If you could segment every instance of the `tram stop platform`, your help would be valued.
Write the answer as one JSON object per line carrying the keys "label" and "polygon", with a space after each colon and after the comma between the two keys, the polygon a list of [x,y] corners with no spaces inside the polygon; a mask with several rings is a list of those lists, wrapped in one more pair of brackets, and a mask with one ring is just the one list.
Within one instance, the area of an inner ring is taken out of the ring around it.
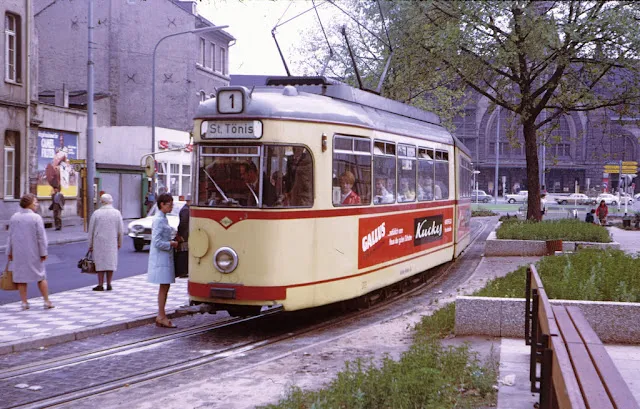
{"label": "tram stop platform", "polygon": [[[44,311],[42,298],[30,299],[31,308],[25,311],[21,310],[19,301],[0,306],[0,355],[42,348],[74,340],[78,340],[153,323],[157,312],[157,286],[146,282],[146,274],[114,280],[114,291],[97,292],[91,291],[91,286],[54,294],[49,297],[57,308]],[[499,350],[498,409],[531,409],[538,400],[538,394],[530,393],[529,376],[529,347],[525,345],[524,339],[494,338],[483,336],[459,337],[459,342],[469,342],[474,350]],[[469,279],[463,287],[465,293],[484,286],[487,280],[511,272],[519,266],[535,262],[538,258],[526,257],[494,257],[482,259]],[[609,345],[606,348],[635,397],[640,403],[640,345]],[[188,307],[187,280],[179,278],[170,288],[166,311],[173,318],[199,312],[195,307]],[[621,244],[621,248],[630,253],[640,252],[640,233],[609,228],[615,240]],[[75,231],[66,230],[75,242],[84,238],[80,229]],[[441,303],[455,300],[456,294],[450,294],[440,298]],[[174,321],[181,327],[181,318]]]}

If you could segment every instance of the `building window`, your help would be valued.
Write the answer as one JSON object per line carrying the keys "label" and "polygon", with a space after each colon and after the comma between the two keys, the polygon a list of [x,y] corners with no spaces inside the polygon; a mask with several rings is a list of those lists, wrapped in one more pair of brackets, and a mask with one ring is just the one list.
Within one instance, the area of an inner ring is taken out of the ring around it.
{"label": "building window", "polygon": [[215,65],[216,61],[215,54],[216,50],[215,49],[215,44],[211,43],[210,44],[210,68],[214,71],[216,70],[216,66]]}
{"label": "building window", "polygon": [[20,197],[19,191],[20,183],[19,184],[20,172],[16,170],[18,169],[19,159],[19,134],[17,131],[6,131],[4,141],[4,198],[16,198]]}
{"label": "building window", "polygon": [[20,83],[21,81],[21,69],[20,24],[20,17],[10,13],[6,13],[5,18],[5,80]]}
{"label": "building window", "polygon": [[220,68],[220,72],[224,75],[228,74],[227,73],[226,60],[226,50],[222,48],[220,48],[220,64],[221,64]]}
{"label": "building window", "polygon": [[206,61],[206,56],[205,39],[201,38],[200,39],[200,55],[199,62],[201,66],[205,67]]}
{"label": "building window", "polygon": [[173,196],[185,196],[191,193],[191,176],[190,171],[191,167],[189,164],[185,164],[169,162],[159,162],[158,165],[157,187],[159,193],[169,193]]}

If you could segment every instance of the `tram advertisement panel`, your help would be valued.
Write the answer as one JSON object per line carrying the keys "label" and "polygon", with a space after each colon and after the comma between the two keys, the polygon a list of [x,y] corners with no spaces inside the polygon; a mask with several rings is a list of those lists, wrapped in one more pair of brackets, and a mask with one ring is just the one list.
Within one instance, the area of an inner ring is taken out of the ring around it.
{"label": "tram advertisement panel", "polygon": [[471,214],[471,204],[461,204],[457,206],[458,210],[458,226],[457,237],[462,238],[470,232]]}
{"label": "tram advertisement panel", "polygon": [[394,259],[406,256],[453,241],[453,207],[434,210],[424,210],[415,212],[364,218],[359,219],[358,269],[368,267]]}

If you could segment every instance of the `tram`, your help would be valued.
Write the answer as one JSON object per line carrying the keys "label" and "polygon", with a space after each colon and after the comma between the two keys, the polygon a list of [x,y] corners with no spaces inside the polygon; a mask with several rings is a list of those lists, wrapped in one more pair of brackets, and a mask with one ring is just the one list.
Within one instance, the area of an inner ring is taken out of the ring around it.
{"label": "tram", "polygon": [[213,311],[226,310],[232,315],[251,315],[259,313],[262,307],[280,305],[288,311],[315,307],[356,298],[391,285],[455,258],[470,244],[471,162],[469,150],[445,129],[436,115],[323,77],[271,77],[260,87],[231,86],[218,89],[215,97],[199,105],[194,125],[194,201],[190,209],[189,270],[188,290],[191,304],[210,303]]}

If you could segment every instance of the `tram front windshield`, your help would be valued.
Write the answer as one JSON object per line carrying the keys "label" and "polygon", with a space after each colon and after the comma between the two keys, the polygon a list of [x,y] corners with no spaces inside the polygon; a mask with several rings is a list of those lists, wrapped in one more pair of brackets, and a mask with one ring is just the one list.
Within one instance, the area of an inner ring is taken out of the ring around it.
{"label": "tram front windshield", "polygon": [[292,145],[263,145],[259,146],[200,146],[198,153],[198,205],[212,207],[260,207],[264,208],[285,207],[310,207],[313,203],[313,166],[310,154],[305,147]]}

